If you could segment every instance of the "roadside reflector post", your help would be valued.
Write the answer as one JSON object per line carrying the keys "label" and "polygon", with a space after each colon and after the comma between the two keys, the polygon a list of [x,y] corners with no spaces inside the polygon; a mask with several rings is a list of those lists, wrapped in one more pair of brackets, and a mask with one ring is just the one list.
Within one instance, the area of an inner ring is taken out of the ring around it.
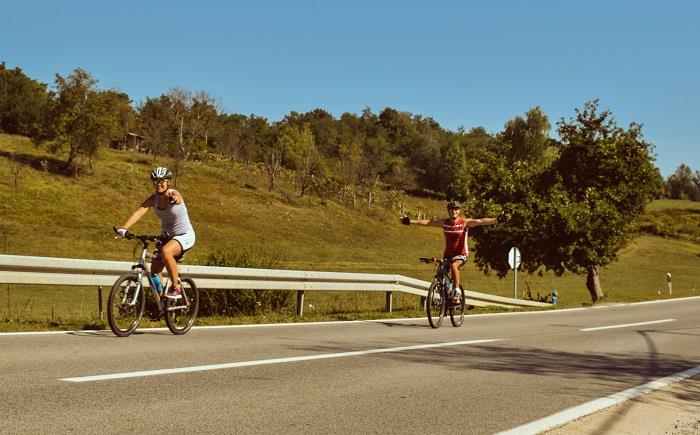
{"label": "roadside reflector post", "polygon": [[670,295],[672,295],[672,277],[671,273],[667,273],[666,276],[668,287],[669,296]]}
{"label": "roadside reflector post", "polygon": [[393,312],[392,311],[392,291],[386,291],[386,311],[389,313]]}
{"label": "roadside reflector post", "polygon": [[304,295],[304,291],[299,289],[296,293],[296,315],[300,317],[304,316],[303,315]]}

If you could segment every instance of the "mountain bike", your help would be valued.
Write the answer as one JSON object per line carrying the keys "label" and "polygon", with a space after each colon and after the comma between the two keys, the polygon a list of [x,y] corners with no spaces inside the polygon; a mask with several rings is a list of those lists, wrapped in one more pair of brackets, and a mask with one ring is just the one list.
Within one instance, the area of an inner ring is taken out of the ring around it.
{"label": "mountain bike", "polygon": [[[174,300],[160,295],[146,259],[151,258],[158,252],[158,244],[153,255],[148,252],[150,243],[154,242],[158,243],[162,242],[161,236],[145,235],[136,235],[127,231],[125,238],[131,240],[136,240],[141,243],[141,252],[138,263],[133,265],[130,272],[119,277],[113,285],[108,298],[107,316],[110,328],[117,336],[126,337],[132,334],[138,326],[143,316],[146,304],[146,298],[143,278],[146,277],[153,296],[158,318],[164,317],[168,328],[173,334],[182,335],[189,331],[196,320],[199,307],[199,292],[192,278],[186,277],[179,277],[182,294],[180,299]],[[163,287],[163,294],[168,287],[169,278]]]}
{"label": "mountain bike", "polygon": [[[451,261],[448,257],[440,259],[434,257],[432,258],[419,258],[419,260],[427,264],[437,264],[436,273],[429,287],[426,302],[426,310],[429,323],[432,328],[440,328],[444,317],[448,312],[454,328],[461,326],[464,320],[465,306],[465,293],[461,287],[454,288],[453,282],[450,277]],[[453,303],[454,291],[458,292],[457,297],[459,303]]]}

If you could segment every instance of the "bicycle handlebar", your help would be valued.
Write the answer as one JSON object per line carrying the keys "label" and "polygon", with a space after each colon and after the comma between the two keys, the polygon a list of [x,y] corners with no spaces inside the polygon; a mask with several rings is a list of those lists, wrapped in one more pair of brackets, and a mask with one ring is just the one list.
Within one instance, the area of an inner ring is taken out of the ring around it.
{"label": "bicycle handlebar", "polygon": [[[148,242],[152,242],[161,240],[161,236],[159,235],[137,235],[127,230],[125,236],[123,237],[129,240],[132,239],[140,240],[143,243]],[[117,230],[119,230],[115,227],[113,227],[114,233],[118,234]]]}
{"label": "bicycle handlebar", "polygon": [[441,260],[436,257],[429,258],[421,257],[420,256],[419,261],[420,261],[427,264],[432,264],[437,263]]}

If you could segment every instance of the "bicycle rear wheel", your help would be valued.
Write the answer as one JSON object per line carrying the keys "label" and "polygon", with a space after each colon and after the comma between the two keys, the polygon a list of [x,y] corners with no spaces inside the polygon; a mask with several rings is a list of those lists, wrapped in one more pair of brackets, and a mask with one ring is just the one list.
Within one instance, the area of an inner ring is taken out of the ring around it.
{"label": "bicycle rear wheel", "polygon": [[189,331],[195,322],[198,313],[199,303],[199,293],[194,281],[190,278],[181,278],[180,281],[182,293],[182,298],[174,300],[169,298],[165,298],[165,318],[167,326],[173,334],[180,335],[184,334]]}
{"label": "bicycle rear wheel", "polygon": [[107,315],[110,328],[117,336],[126,337],[130,335],[138,326],[143,315],[145,304],[145,297],[144,288],[139,286],[138,275],[133,272],[120,276],[112,287],[108,299]]}
{"label": "bicycle rear wheel", "polygon": [[464,320],[465,306],[465,294],[463,289],[460,287],[453,290],[459,293],[459,297],[460,301],[459,304],[453,304],[450,302],[451,306],[449,311],[451,321],[454,327],[458,327],[461,326]]}
{"label": "bicycle rear wheel", "polygon": [[429,323],[432,328],[439,328],[443,320],[445,313],[445,299],[442,295],[442,285],[440,281],[436,279],[434,279],[429,288],[426,303],[426,310]]}

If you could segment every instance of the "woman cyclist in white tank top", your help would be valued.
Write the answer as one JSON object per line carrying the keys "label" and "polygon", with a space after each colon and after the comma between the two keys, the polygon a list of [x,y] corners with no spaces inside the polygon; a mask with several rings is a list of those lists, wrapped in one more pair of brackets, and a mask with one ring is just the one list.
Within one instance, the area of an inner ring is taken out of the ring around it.
{"label": "woman cyclist in white tank top", "polygon": [[160,275],[165,266],[172,283],[172,288],[165,292],[165,296],[175,299],[182,297],[178,279],[179,275],[177,264],[177,259],[195,244],[195,234],[188,216],[188,212],[181,194],[177,190],[170,188],[172,176],[171,171],[164,167],[157,167],[150,174],[156,191],[143,201],[141,205],[133,212],[117,232],[122,237],[126,234],[127,230],[148,212],[151,207],[161,221],[161,230],[164,242],[157,255],[153,260],[151,272]]}

